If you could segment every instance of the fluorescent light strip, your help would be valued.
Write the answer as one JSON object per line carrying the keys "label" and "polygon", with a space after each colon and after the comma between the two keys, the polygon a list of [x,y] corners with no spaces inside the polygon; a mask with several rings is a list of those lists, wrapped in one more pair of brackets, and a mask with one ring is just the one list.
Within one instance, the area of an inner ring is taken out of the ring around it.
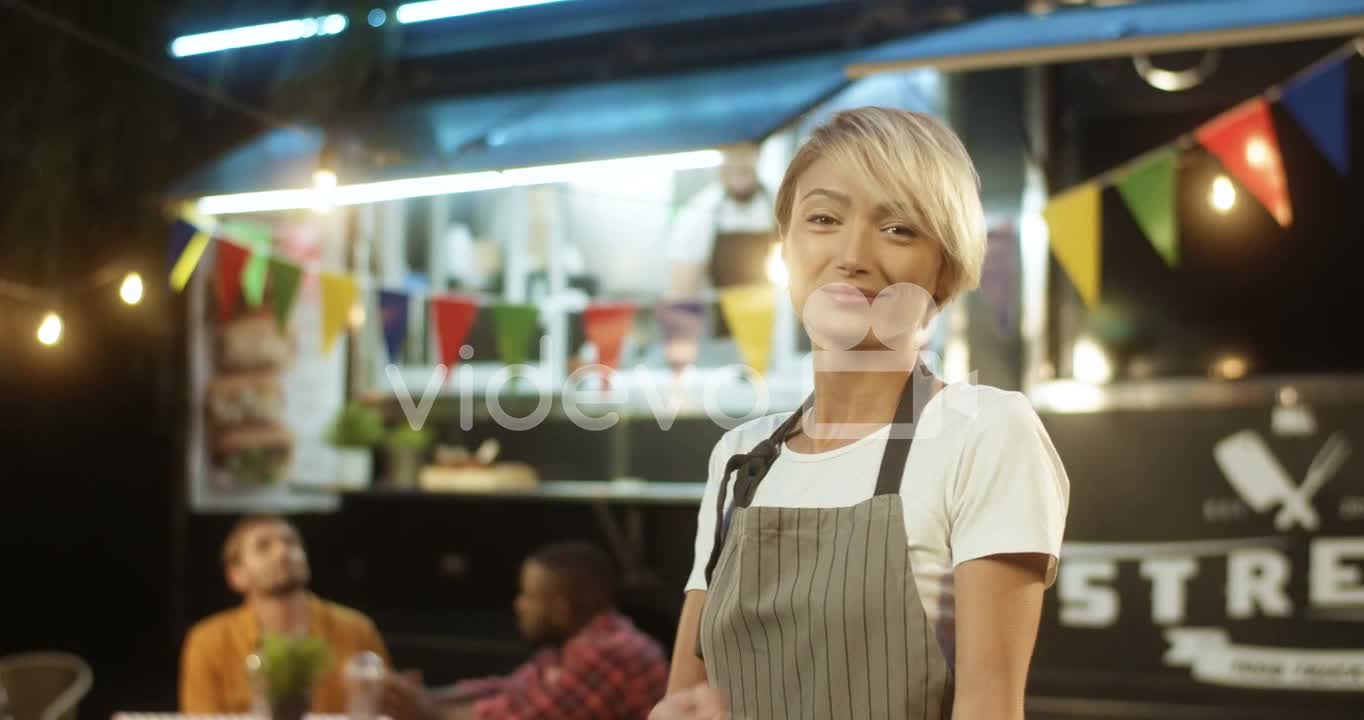
{"label": "fluorescent light strip", "polygon": [[653,171],[714,168],[721,164],[721,154],[713,149],[681,153],[493,171],[432,176],[341,186],[322,190],[311,188],[244,193],[202,197],[197,204],[198,212],[208,216],[310,209],[322,207],[365,204],[401,199],[453,194],[511,187],[591,180],[628,181],[630,176]]}
{"label": "fluorescent light strip", "polygon": [[407,24],[465,16],[495,11],[515,9],[566,1],[564,0],[428,0],[403,4],[396,9],[396,18],[400,23]]}
{"label": "fluorescent light strip", "polygon": [[266,24],[242,27],[178,37],[170,44],[170,54],[175,57],[184,57],[219,52],[233,49],[299,40],[313,37],[335,35],[344,31],[348,25],[348,18],[340,13],[317,17],[296,19]]}

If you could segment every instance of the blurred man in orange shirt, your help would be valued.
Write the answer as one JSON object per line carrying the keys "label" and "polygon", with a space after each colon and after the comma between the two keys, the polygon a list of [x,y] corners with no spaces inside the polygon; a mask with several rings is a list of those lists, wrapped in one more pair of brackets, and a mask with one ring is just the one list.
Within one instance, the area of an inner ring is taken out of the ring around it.
{"label": "blurred man in orange shirt", "polygon": [[332,662],[313,693],[312,712],[337,713],[346,712],[346,689],[341,673],[346,662],[358,652],[373,651],[390,664],[386,648],[373,623],[361,613],[318,598],[308,591],[310,575],[305,551],[297,530],[285,519],[272,516],[251,516],[240,521],[230,532],[223,546],[223,558],[228,584],[245,599],[242,606],[216,614],[196,624],[187,635],[181,657],[180,708],[185,714],[238,714],[252,711],[252,692],[246,668],[246,658],[258,649],[263,634],[307,634],[325,640],[331,652]]}

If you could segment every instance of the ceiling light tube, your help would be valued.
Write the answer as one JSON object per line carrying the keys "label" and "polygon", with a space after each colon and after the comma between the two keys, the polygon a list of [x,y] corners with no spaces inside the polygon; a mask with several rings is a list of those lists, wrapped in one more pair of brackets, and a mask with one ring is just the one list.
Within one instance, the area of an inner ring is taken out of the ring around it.
{"label": "ceiling light tube", "polygon": [[466,16],[483,13],[542,5],[566,1],[564,0],[426,0],[421,2],[413,2],[400,5],[394,14],[400,23],[407,24]]}
{"label": "ceiling light tube", "polygon": [[680,153],[523,168],[503,171],[489,171],[431,176],[340,186],[320,190],[316,188],[293,189],[206,196],[198,199],[197,210],[205,216],[311,209],[324,205],[336,206],[366,204],[401,199],[454,194],[512,187],[592,180],[627,183],[631,176],[650,171],[702,169],[720,166],[721,154],[713,149]]}
{"label": "ceiling light tube", "polygon": [[177,58],[282,42],[289,42],[314,37],[340,34],[348,27],[348,20],[345,15],[334,14],[323,16],[297,19],[182,36],[174,39],[170,46],[170,54]]}

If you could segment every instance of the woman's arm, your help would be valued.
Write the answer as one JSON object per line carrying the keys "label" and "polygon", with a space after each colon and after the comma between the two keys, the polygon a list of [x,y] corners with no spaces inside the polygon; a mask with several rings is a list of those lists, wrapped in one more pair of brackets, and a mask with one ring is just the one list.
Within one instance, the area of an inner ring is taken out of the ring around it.
{"label": "woman's arm", "polygon": [[705,683],[707,678],[703,662],[697,655],[696,648],[701,612],[707,592],[703,590],[691,590],[686,593],[684,604],[680,617],[673,653],[667,691],[668,695]]}
{"label": "woman's arm", "polygon": [[990,556],[962,563],[954,572],[956,638],[956,681],[953,720],[1023,720],[1026,679],[1039,625],[1049,558],[1045,555],[1028,553]]}

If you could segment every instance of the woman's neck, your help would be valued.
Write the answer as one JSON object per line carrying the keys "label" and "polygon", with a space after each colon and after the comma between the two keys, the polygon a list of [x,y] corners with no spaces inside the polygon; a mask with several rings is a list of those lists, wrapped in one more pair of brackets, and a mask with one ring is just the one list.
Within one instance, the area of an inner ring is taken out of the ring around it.
{"label": "woman's neck", "polygon": [[848,370],[822,371],[816,363],[814,408],[803,419],[800,433],[791,443],[798,452],[822,452],[848,445],[893,421],[906,383],[910,380],[916,354],[910,356],[902,372],[892,367],[863,371]]}

